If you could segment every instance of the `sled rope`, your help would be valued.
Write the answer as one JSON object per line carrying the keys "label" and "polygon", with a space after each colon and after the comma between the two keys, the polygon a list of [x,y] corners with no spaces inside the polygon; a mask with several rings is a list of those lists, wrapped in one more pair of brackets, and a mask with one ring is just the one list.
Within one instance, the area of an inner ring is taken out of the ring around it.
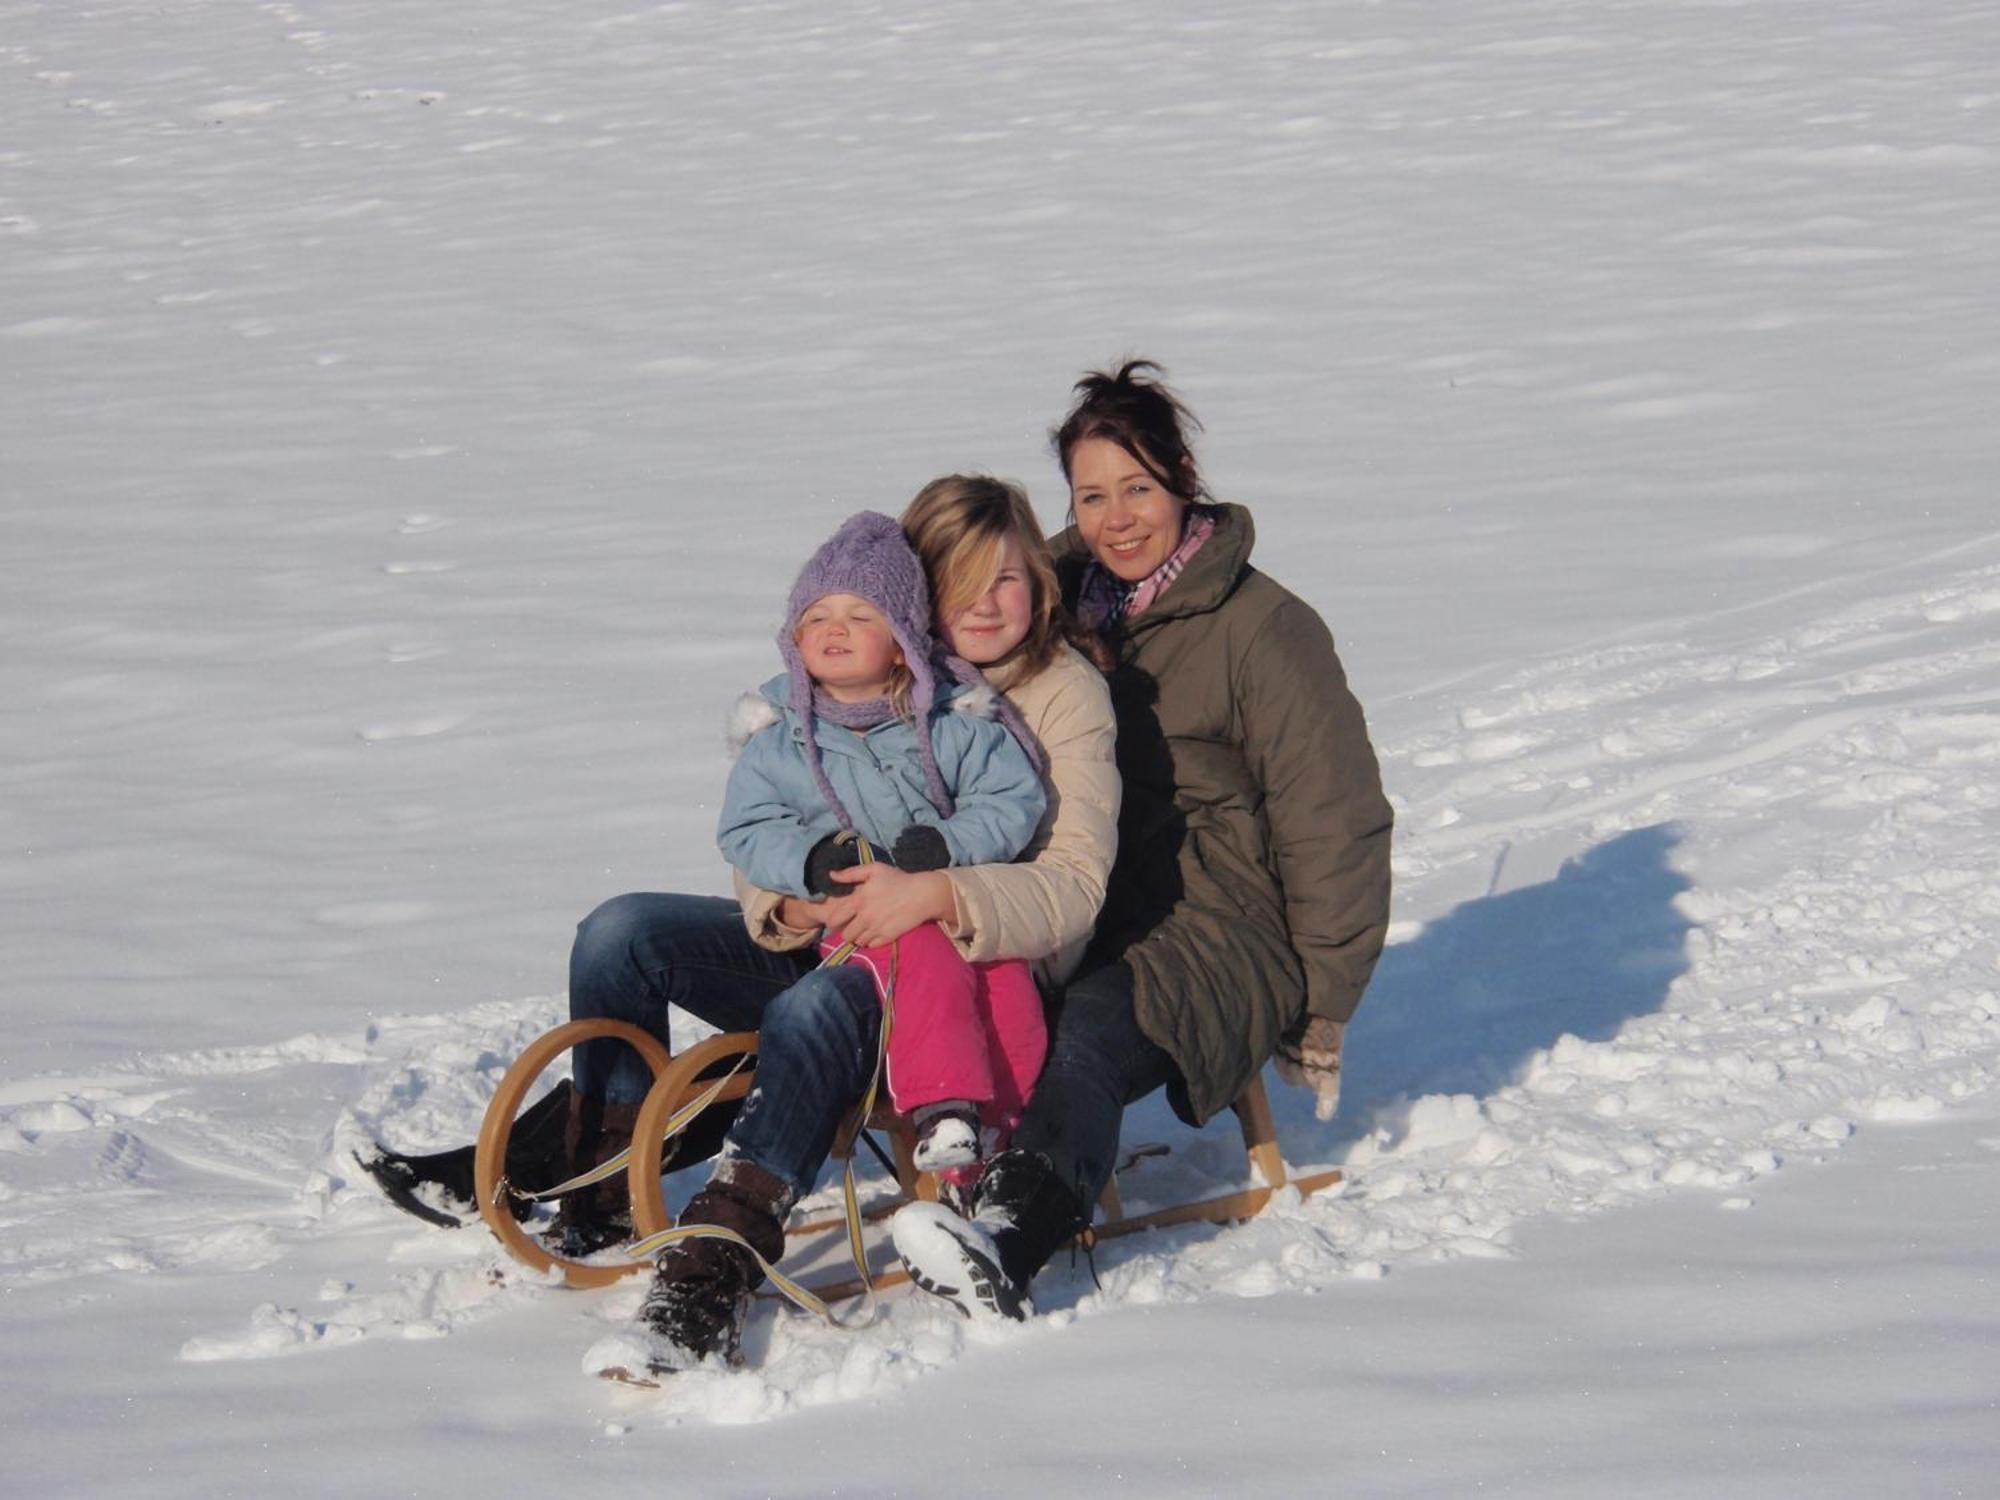
{"label": "sled rope", "polygon": [[[630,1147],[594,1167],[548,1189],[531,1193],[514,1188],[503,1177],[499,1189],[519,1200],[534,1203],[553,1201],[582,1188],[604,1181],[625,1171],[631,1155]],[[674,1113],[667,1123],[662,1139],[667,1142],[679,1135],[713,1102],[724,1087],[746,1064],[753,1053],[738,1054],[734,1063],[697,1098]]]}
{"label": "sled rope", "polygon": [[[824,1300],[769,1262],[743,1235],[722,1226],[700,1224],[674,1226],[626,1246],[623,1254],[636,1264],[652,1258],[669,1245],[691,1239],[719,1239],[737,1245],[751,1255],[775,1288],[793,1303],[839,1329],[854,1331],[867,1327],[879,1312],[874,1279],[867,1268],[862,1216],[859,1207],[853,1155],[850,1150],[843,1174],[844,1217],[849,1251],[863,1290],[864,1304],[852,1318],[839,1317]],[[894,999],[899,963],[899,944],[891,944],[889,975],[880,994],[882,1016],[874,1065],[862,1103],[859,1130],[864,1132],[879,1093],[894,1016]],[[848,961],[858,946],[849,940],[829,956],[821,968]],[[860,840],[864,863],[872,861],[867,842]],[[690,1110],[675,1115],[676,1122],[685,1114],[692,1119]]]}
{"label": "sled rope", "polygon": [[[693,1239],[719,1239],[738,1246],[753,1258],[776,1289],[800,1308],[819,1317],[833,1327],[856,1332],[871,1323],[876,1313],[876,1293],[862,1266],[866,1298],[861,1315],[845,1321],[818,1295],[786,1275],[762,1256],[746,1238],[734,1230],[719,1225],[697,1224],[672,1228],[628,1246],[627,1251],[636,1261],[678,1242]],[[850,1214],[853,1212],[850,1168]]]}
{"label": "sled rope", "polygon": [[[744,1236],[722,1226],[696,1224],[672,1227],[625,1246],[623,1254],[633,1264],[645,1263],[669,1245],[696,1238],[721,1239],[739,1246],[752,1256],[774,1286],[793,1303],[840,1329],[857,1330],[872,1322],[877,1312],[877,1294],[867,1264],[852,1152],[848,1153],[844,1174],[843,1192],[848,1248],[864,1292],[865,1301],[857,1316],[842,1320],[824,1300],[766,1260]],[[881,1087],[894,1016],[894,997],[899,966],[900,942],[890,945],[889,973],[880,990],[881,1016],[875,1057],[856,1132],[864,1135]],[[540,1193],[521,1193],[501,1181],[500,1189],[526,1201],[546,1202],[609,1178],[628,1168],[630,1148],[586,1171]],[[707,1108],[752,1055],[745,1052],[695,1100],[675,1111],[663,1130],[662,1143],[673,1141]],[[849,963],[861,945],[846,939],[821,961],[820,970]],[[874,863],[876,858],[869,841],[849,834],[857,846],[861,864]]]}

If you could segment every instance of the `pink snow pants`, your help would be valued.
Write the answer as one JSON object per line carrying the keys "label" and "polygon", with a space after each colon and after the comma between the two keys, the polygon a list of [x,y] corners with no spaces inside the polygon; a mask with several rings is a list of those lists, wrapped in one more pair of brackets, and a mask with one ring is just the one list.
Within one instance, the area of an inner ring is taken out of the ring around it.
{"label": "pink snow pants", "polygon": [[[969,964],[935,923],[924,923],[898,940],[894,1018],[887,1058],[887,1083],[894,1109],[903,1115],[925,1104],[958,1098],[978,1104],[983,1124],[998,1131],[1003,1142],[1018,1120],[1048,1051],[1042,1000],[1027,963],[1017,960]],[[868,964],[880,990],[890,975],[891,945],[858,949],[850,961]],[[819,946],[824,956],[842,941],[830,932]]]}

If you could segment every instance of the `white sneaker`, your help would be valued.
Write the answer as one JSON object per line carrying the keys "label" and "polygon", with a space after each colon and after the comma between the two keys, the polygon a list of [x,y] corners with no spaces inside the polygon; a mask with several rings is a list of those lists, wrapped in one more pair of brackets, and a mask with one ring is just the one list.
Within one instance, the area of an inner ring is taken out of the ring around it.
{"label": "white sneaker", "polygon": [[918,1202],[903,1207],[891,1220],[892,1238],[899,1257],[916,1286],[955,1305],[964,1315],[979,1320],[1024,1320],[1034,1314],[1025,1287],[1016,1287],[1001,1268],[1001,1252],[990,1228],[977,1220],[964,1220],[939,1204]]}

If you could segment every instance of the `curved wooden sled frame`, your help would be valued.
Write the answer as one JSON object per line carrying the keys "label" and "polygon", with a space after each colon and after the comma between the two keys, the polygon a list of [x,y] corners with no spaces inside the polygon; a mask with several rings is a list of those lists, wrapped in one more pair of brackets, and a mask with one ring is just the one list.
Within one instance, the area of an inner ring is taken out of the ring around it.
{"label": "curved wooden sled frame", "polygon": [[[700,1075],[719,1062],[755,1056],[759,1040],[753,1032],[720,1033],[675,1056],[656,1037],[630,1024],[607,1020],[576,1020],[560,1025],[527,1047],[504,1076],[483,1118],[475,1159],[474,1179],[480,1215],[512,1254],[538,1272],[559,1268],[570,1287],[602,1287],[650,1267],[650,1261],[585,1263],[553,1254],[517,1221],[502,1199],[506,1147],[521,1104],[538,1076],[560,1054],[585,1041],[616,1037],[636,1048],[653,1073],[653,1082],[636,1120],[628,1171],[635,1235],[643,1238],[674,1226],[662,1192],[666,1125],[675,1113],[713,1088],[711,1104],[745,1097],[754,1072],[745,1067],[719,1084]],[[1233,1105],[1247,1152],[1262,1186],[1128,1217],[1122,1213],[1115,1177],[1099,1203],[1105,1219],[1093,1227],[1096,1240],[1192,1222],[1233,1223],[1259,1214],[1278,1190],[1291,1186],[1304,1196],[1343,1180],[1336,1168],[1295,1177],[1288,1175],[1278,1143],[1262,1074],[1254,1076]],[[863,1212],[868,1221],[884,1219],[913,1199],[932,1201],[938,1196],[934,1179],[913,1169],[913,1137],[905,1122],[880,1106],[868,1124],[889,1133],[900,1194]],[[867,1287],[856,1277],[811,1289],[828,1302],[861,1294]],[[845,1224],[838,1215],[787,1226],[788,1237],[818,1234]],[[863,1123],[852,1117],[835,1143],[835,1156],[850,1156]],[[870,1275],[877,1290],[908,1281],[900,1265]]]}
{"label": "curved wooden sled frame", "polygon": [[674,1061],[667,1047],[651,1034],[628,1023],[599,1019],[571,1020],[551,1030],[526,1048],[506,1072],[483,1117],[475,1154],[474,1183],[478,1210],[487,1225],[515,1257],[540,1273],[559,1267],[570,1286],[582,1288],[609,1285],[642,1266],[586,1263],[554,1255],[518,1221],[502,1198],[506,1151],[520,1105],[543,1070],[562,1053],[585,1041],[609,1038],[623,1040],[638,1050],[657,1082]]}
{"label": "curved wooden sled frame", "polygon": [[[716,1061],[755,1056],[759,1046],[756,1032],[733,1032],[710,1037],[675,1057],[667,1069],[659,1074],[640,1109],[634,1126],[628,1176],[635,1235],[641,1239],[672,1227],[675,1221],[666,1210],[661,1180],[665,1163],[665,1129],[673,1114],[715,1083],[696,1084],[702,1071]],[[725,1079],[711,1102],[742,1098],[749,1090],[752,1074],[747,1069]]]}

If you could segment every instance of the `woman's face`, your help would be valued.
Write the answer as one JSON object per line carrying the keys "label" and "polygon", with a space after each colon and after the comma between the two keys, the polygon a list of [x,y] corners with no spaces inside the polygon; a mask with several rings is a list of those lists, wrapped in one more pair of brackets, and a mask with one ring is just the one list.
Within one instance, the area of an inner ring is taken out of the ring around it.
{"label": "woman's face", "polygon": [[808,674],[837,702],[862,702],[886,694],[893,668],[904,660],[884,615],[873,605],[857,596],[837,593],[822,597],[802,612],[795,637]]}
{"label": "woman's face", "polygon": [[1072,512],[1081,538],[1097,561],[1121,581],[1133,583],[1143,580],[1166,562],[1180,542],[1187,501],[1163,488],[1130,452],[1106,438],[1085,438],[1071,449],[1069,464]]}
{"label": "woman's face", "polygon": [[971,664],[985,666],[1003,659],[1024,641],[1031,627],[1033,615],[1033,592],[1019,540],[1009,535],[1000,546],[995,579],[986,592],[955,613],[939,621],[939,630],[951,650]]}

